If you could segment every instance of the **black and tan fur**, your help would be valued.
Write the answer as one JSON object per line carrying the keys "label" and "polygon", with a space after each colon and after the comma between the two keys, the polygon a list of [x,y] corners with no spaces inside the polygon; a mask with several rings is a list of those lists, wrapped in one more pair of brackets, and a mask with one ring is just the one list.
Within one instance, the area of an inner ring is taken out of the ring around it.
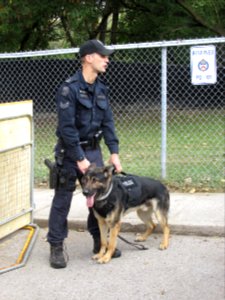
{"label": "black and tan fur", "polygon": [[[141,198],[140,205],[130,208],[126,207],[123,200],[124,194],[122,189],[118,188],[118,176],[113,176],[113,166],[98,168],[91,166],[82,178],[82,186],[83,194],[87,197],[94,197],[94,202],[93,209],[99,225],[101,238],[101,247],[99,253],[92,257],[100,263],[106,263],[110,261],[116,247],[117,239],[120,230],[122,217],[130,212],[135,210],[140,219],[146,224],[146,231],[142,234],[138,234],[135,241],[145,241],[152,232],[156,226],[152,219],[153,213],[163,229],[163,238],[159,247],[162,250],[167,249],[169,242],[169,236],[170,230],[168,225],[169,193],[167,189],[160,181],[145,177],[135,176],[141,186]],[[107,239],[108,233],[109,231],[109,239]]]}

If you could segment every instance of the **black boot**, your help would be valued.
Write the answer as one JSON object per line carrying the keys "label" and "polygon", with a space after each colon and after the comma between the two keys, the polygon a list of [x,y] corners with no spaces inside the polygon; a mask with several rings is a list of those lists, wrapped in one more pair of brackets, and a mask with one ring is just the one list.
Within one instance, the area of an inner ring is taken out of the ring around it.
{"label": "black boot", "polygon": [[63,248],[63,243],[61,242],[62,243],[52,244],[50,246],[50,263],[51,267],[58,269],[61,268],[65,268],[67,265],[68,256],[64,249]]}
{"label": "black boot", "polygon": [[100,237],[96,236],[98,237],[93,237],[93,243],[94,241],[93,249],[93,253],[96,254],[100,251]]}
{"label": "black boot", "polygon": [[[100,250],[101,243],[100,242],[100,237],[98,236],[94,237],[93,238],[94,243],[93,252],[95,254],[97,254]],[[120,250],[116,248],[112,256],[112,258],[117,258],[121,256],[122,254]]]}

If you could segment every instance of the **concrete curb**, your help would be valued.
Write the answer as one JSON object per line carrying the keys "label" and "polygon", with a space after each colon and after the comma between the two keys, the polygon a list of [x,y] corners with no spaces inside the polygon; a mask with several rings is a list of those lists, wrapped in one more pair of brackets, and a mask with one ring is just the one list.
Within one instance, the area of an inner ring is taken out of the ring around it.
{"label": "concrete curb", "polygon": [[[207,226],[191,225],[175,225],[171,224],[170,226],[171,234],[182,235],[206,236],[211,236],[223,237],[225,236],[225,232],[224,227],[220,226],[213,226],[205,225]],[[121,232],[143,232],[145,229],[145,225],[141,223],[139,224],[132,224],[131,222],[125,221],[122,224],[121,228]],[[68,225],[70,230],[87,230],[87,221],[85,220],[68,220]],[[48,226],[48,219],[34,218],[34,223],[38,225],[41,228],[47,228]],[[160,226],[156,226],[154,233],[160,233],[162,232]]]}
{"label": "concrete curb", "polygon": [[[218,193],[217,194],[203,193],[193,194],[171,193],[169,217],[169,224],[171,231],[171,235],[175,234],[180,235],[213,236],[225,236],[225,225],[224,221],[225,217],[225,207],[224,194]],[[86,199],[78,189],[74,194],[68,219],[69,228],[75,230],[87,230],[87,223],[88,209],[86,205]],[[34,193],[35,206],[34,215],[34,223],[43,228],[48,227],[48,219],[54,191],[52,190],[35,190]],[[122,219],[121,232],[143,232],[145,229],[145,225],[140,221],[135,212],[131,212]],[[157,226],[155,232],[160,233],[162,232],[160,226]]]}

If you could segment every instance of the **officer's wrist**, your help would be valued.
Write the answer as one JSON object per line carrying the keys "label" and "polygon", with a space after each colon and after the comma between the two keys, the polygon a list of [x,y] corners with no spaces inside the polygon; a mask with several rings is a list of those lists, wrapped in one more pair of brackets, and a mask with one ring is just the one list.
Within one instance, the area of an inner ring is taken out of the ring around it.
{"label": "officer's wrist", "polygon": [[80,156],[77,160],[77,162],[81,162],[86,158],[84,156]]}

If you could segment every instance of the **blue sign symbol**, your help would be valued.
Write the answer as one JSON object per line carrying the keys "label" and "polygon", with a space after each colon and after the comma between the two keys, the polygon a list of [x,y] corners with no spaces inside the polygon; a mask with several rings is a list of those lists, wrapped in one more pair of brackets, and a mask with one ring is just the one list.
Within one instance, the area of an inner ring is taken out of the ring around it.
{"label": "blue sign symbol", "polygon": [[206,60],[202,59],[198,64],[198,68],[199,70],[204,72],[204,71],[208,70],[209,66],[209,64]]}

